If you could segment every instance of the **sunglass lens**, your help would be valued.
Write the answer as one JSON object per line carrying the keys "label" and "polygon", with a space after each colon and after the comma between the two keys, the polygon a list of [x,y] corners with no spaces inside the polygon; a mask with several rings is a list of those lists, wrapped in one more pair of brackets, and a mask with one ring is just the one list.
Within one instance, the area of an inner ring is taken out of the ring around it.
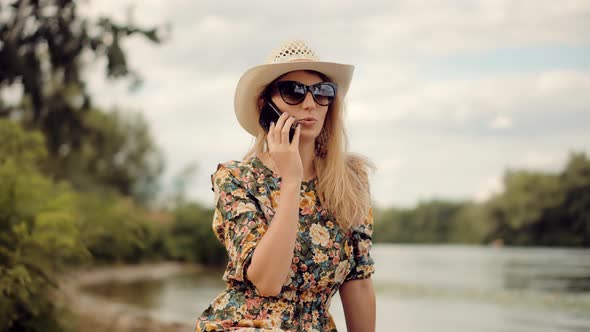
{"label": "sunglass lens", "polygon": [[283,81],[285,82],[280,82],[279,89],[281,95],[284,101],[289,104],[293,105],[301,103],[304,99],[306,94],[306,90],[304,86],[296,82],[288,81]]}
{"label": "sunglass lens", "polygon": [[330,104],[333,100],[335,97],[336,92],[334,86],[331,85],[326,83],[320,83],[314,87],[314,98],[319,105],[326,106]]}

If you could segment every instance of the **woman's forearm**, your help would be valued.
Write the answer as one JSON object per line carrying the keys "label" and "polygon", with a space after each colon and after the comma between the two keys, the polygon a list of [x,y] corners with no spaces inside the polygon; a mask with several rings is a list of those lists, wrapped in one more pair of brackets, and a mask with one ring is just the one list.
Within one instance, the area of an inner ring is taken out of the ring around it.
{"label": "woman's forearm", "polygon": [[259,294],[266,296],[275,296],[279,294],[282,286],[286,279],[292,262],[298,227],[300,195],[301,181],[284,181],[281,182],[279,203],[271,223],[266,232],[259,242],[254,251],[251,263],[247,271],[247,276],[257,289]]}
{"label": "woman's forearm", "polygon": [[372,278],[365,278],[367,279],[351,280],[346,282],[341,285],[339,291],[345,315],[345,318],[348,332],[374,332],[376,323],[376,301]]}

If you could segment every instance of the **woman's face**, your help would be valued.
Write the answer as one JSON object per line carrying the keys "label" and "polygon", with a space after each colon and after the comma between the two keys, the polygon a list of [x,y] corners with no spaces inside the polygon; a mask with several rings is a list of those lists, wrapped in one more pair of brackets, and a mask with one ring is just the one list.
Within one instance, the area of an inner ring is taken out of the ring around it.
{"label": "woman's face", "polygon": [[[301,124],[301,132],[300,141],[309,140],[314,140],[320,133],[325,121],[329,106],[321,106],[315,102],[310,92],[308,92],[303,102],[296,105],[290,105],[284,102],[278,90],[272,96],[272,101],[282,112],[286,112],[290,115],[295,117]],[[287,73],[277,81],[297,81],[307,85],[312,85],[323,81],[321,77],[315,73],[301,70]]]}

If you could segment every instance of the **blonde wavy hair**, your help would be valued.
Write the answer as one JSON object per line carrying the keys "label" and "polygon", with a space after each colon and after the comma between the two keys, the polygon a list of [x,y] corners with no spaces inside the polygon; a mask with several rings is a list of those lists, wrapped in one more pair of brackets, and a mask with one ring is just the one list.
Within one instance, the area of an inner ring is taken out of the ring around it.
{"label": "blonde wavy hair", "polygon": [[[323,129],[327,135],[327,153],[325,158],[314,157],[314,164],[318,180],[317,192],[322,206],[332,213],[339,225],[346,230],[355,225],[363,224],[367,219],[371,205],[370,189],[367,172],[376,170],[374,164],[367,158],[361,155],[348,152],[348,137],[345,129],[343,116],[345,108],[343,100],[338,94],[334,101],[329,107]],[[243,158],[246,159],[268,151],[266,140],[267,133],[261,129],[252,147]],[[269,84],[260,95],[260,99],[268,98],[268,89],[279,77]],[[330,81],[327,77],[321,73],[311,71],[321,76],[324,81]]]}

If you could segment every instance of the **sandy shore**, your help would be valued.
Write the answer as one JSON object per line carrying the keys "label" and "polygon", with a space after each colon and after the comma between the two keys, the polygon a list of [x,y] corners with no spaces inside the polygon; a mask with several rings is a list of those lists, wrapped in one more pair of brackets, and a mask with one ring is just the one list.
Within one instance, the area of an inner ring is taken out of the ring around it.
{"label": "sandy shore", "polygon": [[126,265],[105,267],[71,271],[61,278],[60,286],[62,291],[59,297],[61,302],[65,304],[74,314],[74,321],[70,323],[76,331],[163,331],[168,332],[185,331],[192,331],[194,326],[178,322],[165,322],[159,321],[138,309],[133,309],[128,306],[115,304],[83,292],[81,288],[88,285],[113,281],[124,282],[130,282],[135,280],[149,278],[160,279],[191,269],[198,270],[199,266],[172,262],[166,263],[145,264],[130,266]]}

